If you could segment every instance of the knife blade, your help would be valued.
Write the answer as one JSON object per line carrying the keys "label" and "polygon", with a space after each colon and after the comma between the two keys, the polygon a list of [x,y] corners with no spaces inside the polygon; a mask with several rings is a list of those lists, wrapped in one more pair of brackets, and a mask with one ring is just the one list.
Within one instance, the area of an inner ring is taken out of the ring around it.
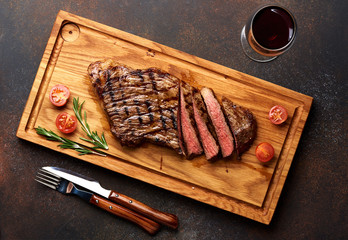
{"label": "knife blade", "polygon": [[99,182],[94,179],[66,169],[55,167],[47,166],[42,168],[44,169],[78,185],[112,201],[141,214],[157,222],[167,226],[174,229],[178,228],[178,219],[176,215],[170,213],[166,213],[153,208],[127,196],[113,190],[108,190],[102,187]]}

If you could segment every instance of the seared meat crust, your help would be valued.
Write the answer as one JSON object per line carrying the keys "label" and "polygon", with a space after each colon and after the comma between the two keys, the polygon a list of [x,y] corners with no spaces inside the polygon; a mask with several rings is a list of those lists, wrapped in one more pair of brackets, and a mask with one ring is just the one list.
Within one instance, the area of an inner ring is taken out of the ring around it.
{"label": "seared meat crust", "polygon": [[256,121],[252,113],[247,109],[235,104],[227,98],[223,97],[222,100],[222,105],[226,116],[229,122],[229,124],[235,139],[236,145],[237,154],[239,155],[246,151],[250,147],[254,140],[256,136]]}
{"label": "seared meat crust", "polygon": [[156,68],[152,68],[141,70],[135,70],[109,59],[105,61],[99,61],[91,64],[88,69],[88,73],[96,93],[99,97],[110,123],[111,131],[115,137],[119,139],[123,145],[130,146],[136,146],[140,144],[145,140],[170,147],[180,153],[177,126],[177,120],[179,89],[179,79]]}

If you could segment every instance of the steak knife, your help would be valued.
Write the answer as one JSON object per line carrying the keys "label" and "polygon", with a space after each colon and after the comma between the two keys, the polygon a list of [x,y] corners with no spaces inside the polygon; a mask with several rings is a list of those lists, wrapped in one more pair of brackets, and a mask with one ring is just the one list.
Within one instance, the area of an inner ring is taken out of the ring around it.
{"label": "steak knife", "polygon": [[122,206],[90,192],[78,189],[73,183],[69,181],[43,169],[40,169],[37,174],[35,180],[36,181],[61,193],[67,195],[75,195],[88,202],[94,205],[115,215],[128,220],[136,224],[152,235],[156,234],[160,228],[160,224],[140,214]]}
{"label": "steak knife", "polygon": [[108,190],[102,187],[99,182],[93,179],[63,168],[53,167],[48,166],[42,168],[69,181],[97,194],[123,206],[141,214],[157,222],[167,226],[174,229],[178,228],[178,219],[176,215],[168,213],[163,212],[146,205],[138,201],[127,196],[117,192],[113,190]]}

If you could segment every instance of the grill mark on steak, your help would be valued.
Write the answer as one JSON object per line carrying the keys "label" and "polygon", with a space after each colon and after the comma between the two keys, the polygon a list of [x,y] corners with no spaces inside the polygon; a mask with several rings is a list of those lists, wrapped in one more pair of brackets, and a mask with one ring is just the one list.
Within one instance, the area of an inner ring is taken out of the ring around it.
{"label": "grill mark on steak", "polygon": [[[161,120],[163,129],[166,129],[166,121],[164,117],[163,116],[163,115],[160,116]],[[161,113],[162,115],[162,112]]]}
{"label": "grill mark on steak", "polygon": [[152,113],[149,114],[150,120],[150,122],[153,122],[154,121],[154,117]]}
{"label": "grill mark on steak", "polygon": [[109,119],[111,131],[115,137],[119,139],[122,145],[135,146],[142,143],[145,140],[170,147],[181,153],[181,149],[179,145],[177,123],[179,80],[175,77],[163,72],[159,69],[151,68],[143,70],[134,70],[128,67],[120,65],[111,60],[94,62],[89,66],[88,71],[92,84],[95,89],[96,93],[101,100],[104,109]]}
{"label": "grill mark on steak", "polygon": [[[153,95],[154,93],[153,89],[148,89],[144,92],[145,91],[141,92],[142,88],[138,87],[127,87],[121,88],[121,89],[119,87],[109,90],[109,88],[105,88],[103,93],[102,96],[103,97],[105,102],[111,102],[132,99],[136,97],[136,99],[147,98],[148,98],[149,95]],[[178,100],[174,93],[178,93],[175,87],[170,87],[165,91],[163,90],[157,91],[157,94],[161,95],[161,99],[167,101],[174,100]],[[112,92],[113,96],[105,96]]]}
{"label": "grill mark on steak", "polygon": [[174,113],[173,109],[170,108],[169,110],[171,115],[171,118],[170,118],[172,122],[174,129],[177,129],[177,122],[175,117],[175,113]]}
{"label": "grill mark on steak", "polygon": [[156,86],[156,82],[154,81],[151,82],[152,86],[152,87],[156,94],[158,93],[155,91],[157,91]]}
{"label": "grill mark on steak", "polygon": [[224,115],[221,109],[221,107],[212,90],[212,89],[205,87],[201,89],[201,93],[210,118],[214,126],[215,131],[217,135],[219,144],[221,148],[222,156],[227,157],[231,155],[234,149],[234,142],[233,137]]}
{"label": "grill mark on steak", "polygon": [[[165,110],[172,110],[173,106],[175,108],[177,104],[177,98],[173,98],[165,99],[165,101],[155,101],[156,104],[153,107],[150,102],[145,95],[133,95],[132,98],[128,98],[125,100],[111,101],[115,99],[110,99],[108,96],[104,97],[104,101],[105,107],[108,112],[112,111],[116,108],[119,108],[127,106],[131,108],[135,108],[137,114],[139,114],[139,110],[141,112],[147,112]],[[172,118],[176,118],[172,114]]]}
{"label": "grill mark on steak", "polygon": [[140,124],[144,123],[143,122],[142,117],[140,115],[138,118]]}
{"label": "grill mark on steak", "polygon": [[249,149],[253,142],[256,136],[257,124],[252,112],[247,109],[235,104],[231,101],[225,97],[222,97],[222,104],[225,114],[227,118],[236,143],[236,150],[238,155],[240,155],[244,152]]}
{"label": "grill mark on steak", "polygon": [[125,107],[124,109],[127,116],[129,115],[128,107]]}
{"label": "grill mark on steak", "polygon": [[142,75],[141,70],[137,70],[133,72],[140,78],[140,82],[144,82],[144,79]]}
{"label": "grill mark on steak", "polygon": [[[118,111],[117,114],[120,114],[117,117],[124,120],[128,118],[129,117],[124,109],[125,108],[127,107],[127,110],[130,116],[140,115],[140,116],[145,114],[148,113],[153,113],[148,111],[145,105],[141,105],[139,106],[129,106],[111,107],[107,109],[106,110],[106,111],[109,115],[110,118],[113,119],[112,113],[116,110],[124,110],[122,111]],[[161,109],[162,113],[160,114],[170,119],[174,116],[173,115],[171,111],[171,108],[164,108],[166,109]],[[176,121],[174,120],[175,121],[166,122],[166,124],[170,124],[171,123],[176,125]],[[158,110],[159,112],[158,107],[154,108],[153,107],[153,111],[157,112]],[[138,110],[139,108],[139,112],[138,114]]]}
{"label": "grill mark on steak", "polygon": [[141,114],[139,106],[136,107],[136,109],[139,116]]}
{"label": "grill mark on steak", "polygon": [[111,59],[107,59],[109,60],[101,61],[97,61],[91,64],[88,68],[88,74],[91,80],[92,84],[92,85],[95,89],[95,91],[99,98],[102,98],[101,95],[106,82],[107,82],[107,79],[105,79],[104,71],[106,71],[110,70],[108,78],[109,80],[112,79],[117,78],[127,73],[133,69],[126,67],[122,65],[115,64],[115,62]]}

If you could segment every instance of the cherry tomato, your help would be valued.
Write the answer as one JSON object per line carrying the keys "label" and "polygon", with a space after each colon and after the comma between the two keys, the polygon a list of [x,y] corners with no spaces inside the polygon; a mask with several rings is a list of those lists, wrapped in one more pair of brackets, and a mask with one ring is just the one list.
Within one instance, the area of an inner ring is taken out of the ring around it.
{"label": "cherry tomato", "polygon": [[70,90],[65,86],[61,84],[57,84],[59,85],[56,85],[51,89],[49,97],[52,104],[59,107],[65,105],[70,96]]}
{"label": "cherry tomato", "polygon": [[288,114],[285,108],[279,105],[275,105],[277,106],[272,107],[269,112],[269,118],[272,123],[278,125],[286,121]]}
{"label": "cherry tomato", "polygon": [[76,117],[65,112],[63,112],[58,115],[56,119],[56,125],[59,130],[64,133],[69,133],[73,132],[76,129],[77,125],[77,119]]}
{"label": "cherry tomato", "polygon": [[258,160],[262,162],[267,162],[271,160],[273,158],[274,154],[274,149],[271,144],[267,143],[268,142],[265,142],[261,143],[256,147],[255,154]]}

